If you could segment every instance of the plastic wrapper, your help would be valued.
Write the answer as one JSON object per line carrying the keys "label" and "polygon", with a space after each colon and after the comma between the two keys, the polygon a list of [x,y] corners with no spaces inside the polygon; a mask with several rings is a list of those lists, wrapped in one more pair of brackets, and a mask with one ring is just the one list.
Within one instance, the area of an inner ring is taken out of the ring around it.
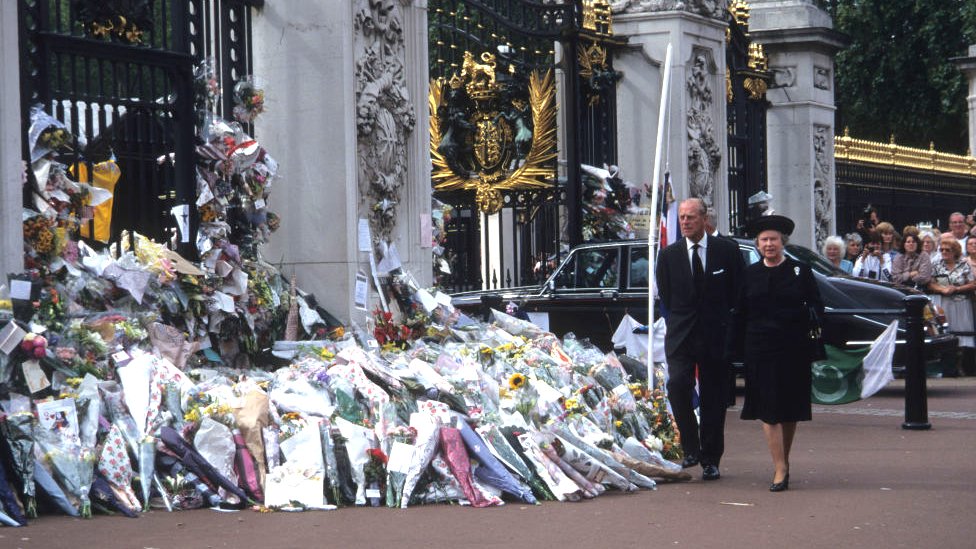
{"label": "plastic wrapper", "polygon": [[173,507],[180,509],[193,509],[206,505],[210,507],[218,507],[222,502],[220,496],[210,488],[210,486],[194,473],[184,467],[183,463],[174,456],[164,454],[159,456],[159,462],[162,470],[167,472],[171,479],[182,480],[181,484],[191,487],[188,494],[175,492],[173,500]]}
{"label": "plastic wrapper", "polygon": [[265,445],[262,436],[262,431],[269,423],[269,399],[267,394],[260,390],[256,389],[247,392],[243,397],[241,407],[234,410],[234,414],[237,426],[241,433],[247,449],[257,465],[257,476],[258,486],[263,486],[266,473]]}
{"label": "plastic wrapper", "polygon": [[517,336],[523,336],[530,339],[544,335],[545,333],[542,329],[530,322],[516,318],[503,312],[492,309],[492,318],[496,324],[510,334]]}
{"label": "plastic wrapper", "polygon": [[98,379],[88,373],[83,379],[78,388],[78,394],[76,401],[80,443],[87,448],[94,449],[97,443],[97,436],[101,411],[101,401],[98,388]]}
{"label": "plastic wrapper", "polygon": [[325,468],[325,480],[327,488],[327,492],[331,497],[331,501],[336,505],[341,504],[340,487],[337,459],[335,451],[335,446],[332,437],[332,422],[327,418],[321,421],[319,425],[320,429],[320,435],[323,453],[323,460]]}
{"label": "plastic wrapper", "polygon": [[629,437],[623,444],[623,453],[615,453],[614,456],[625,465],[649,477],[676,480],[691,480],[691,475],[683,470],[680,464],[674,463],[664,459],[658,452],[653,452],[646,447],[633,437]]}
{"label": "plastic wrapper", "polygon": [[367,450],[373,447],[374,436],[372,431],[368,429],[345,420],[340,417],[334,422],[346,440],[346,445],[353,478],[357,486],[355,504],[360,506],[366,504],[365,492],[366,488],[365,476],[363,468],[369,460]]}
{"label": "plastic wrapper", "polygon": [[460,484],[465,495],[473,507],[486,507],[492,504],[473,484],[470,460],[467,453],[459,430],[451,427],[441,427],[440,434],[441,451],[453,474]]}
{"label": "plastic wrapper", "polygon": [[462,439],[471,456],[478,461],[480,465],[474,472],[475,477],[482,482],[505,492],[527,503],[533,504],[537,503],[530,489],[515,479],[495,456],[491,452],[483,439],[464,421],[457,422]]}
{"label": "plastic wrapper", "polygon": [[9,447],[13,472],[20,484],[25,512],[29,519],[36,517],[34,470],[35,463],[34,452],[34,416],[30,409],[30,402],[29,397],[26,401],[27,408],[25,412],[19,405],[12,405],[10,400],[3,405],[8,414],[5,421],[0,422],[0,432]]}
{"label": "plastic wrapper", "polygon": [[[194,447],[204,459],[208,462],[225,478],[236,486],[239,482],[235,469],[236,448],[231,430],[227,426],[204,416],[194,437]],[[233,504],[238,503],[233,493],[219,492],[222,498]]]}
{"label": "plastic wrapper", "polygon": [[354,504],[356,500],[356,483],[353,477],[352,467],[345,441],[338,432],[338,429],[333,429],[334,452],[336,456],[338,483],[339,492],[343,503],[348,504]]}
{"label": "plastic wrapper", "polygon": [[579,487],[584,498],[593,498],[601,494],[606,490],[601,483],[602,479],[599,475],[594,475],[593,479],[584,476],[572,465],[562,458],[553,445],[547,442],[540,442],[539,445],[541,452]]}
{"label": "plastic wrapper", "polygon": [[92,450],[82,446],[79,439],[73,435],[38,428],[35,435],[36,439],[35,455],[62,489],[64,494],[70,498],[79,515],[86,519],[92,515],[89,496],[94,469],[95,459]]}
{"label": "plastic wrapper", "polygon": [[126,443],[120,429],[117,425],[113,425],[104,439],[97,466],[98,473],[110,488],[117,507],[121,506],[133,512],[140,510],[140,503],[132,489],[133,470]]}
{"label": "plastic wrapper", "polygon": [[276,426],[266,426],[261,429],[264,446],[264,453],[268,470],[280,464],[280,455],[279,432]]}
{"label": "plastic wrapper", "polygon": [[614,485],[623,490],[628,491],[636,490],[638,486],[653,489],[657,487],[654,481],[628,468],[616,460],[608,453],[592,445],[581,439],[564,426],[559,426],[553,429],[564,444],[575,447],[608,467],[608,477]]}
{"label": "plastic wrapper", "polygon": [[11,526],[27,525],[27,519],[15,497],[14,492],[7,479],[5,468],[0,462],[0,512],[4,513],[8,520],[7,524]]}
{"label": "plastic wrapper", "polygon": [[435,417],[425,413],[418,412],[410,415],[410,424],[417,432],[412,460],[407,468],[400,508],[406,508],[421,477],[433,458],[438,448],[440,424]]}
{"label": "plastic wrapper", "polygon": [[253,500],[260,502],[264,500],[262,485],[259,478],[258,470],[254,458],[250,452],[242,434],[239,429],[234,429],[232,433],[235,446],[235,469],[239,479],[239,483]]}
{"label": "plastic wrapper", "polygon": [[137,518],[138,512],[128,505],[121,502],[118,498],[114,488],[107,479],[100,474],[96,473],[93,479],[90,497],[93,507],[98,506],[109,512],[119,512],[130,518]]}
{"label": "plastic wrapper", "polygon": [[582,497],[582,489],[566,475],[559,466],[545,455],[530,433],[523,433],[517,437],[526,456],[533,465],[539,476],[557,500],[561,501],[579,501]]}
{"label": "plastic wrapper", "polygon": [[317,423],[310,423],[293,435],[280,443],[284,460],[281,465],[269,470],[265,487],[265,506],[287,506],[294,500],[308,506],[319,508],[324,504],[323,486],[325,475],[325,469],[323,461],[320,429]]}
{"label": "plastic wrapper", "polygon": [[78,507],[70,502],[64,490],[58,484],[50,472],[45,467],[39,458],[37,458],[33,470],[35,483],[38,488],[51,499],[51,500],[61,511],[70,516],[76,517],[80,516]]}
{"label": "plastic wrapper", "polygon": [[165,426],[160,429],[160,438],[168,450],[174,454],[182,464],[182,467],[191,472],[199,478],[204,479],[216,486],[220,487],[236,497],[241,502],[248,500],[246,494],[234,483],[225,477],[205,459],[184,439],[171,427]]}

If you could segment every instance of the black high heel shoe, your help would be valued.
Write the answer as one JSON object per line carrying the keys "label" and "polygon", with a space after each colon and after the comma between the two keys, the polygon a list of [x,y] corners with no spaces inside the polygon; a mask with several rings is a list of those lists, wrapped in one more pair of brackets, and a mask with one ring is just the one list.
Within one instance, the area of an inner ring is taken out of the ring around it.
{"label": "black high heel shoe", "polygon": [[769,487],[769,492],[780,492],[788,490],[789,486],[789,473],[787,473],[783,480],[784,481],[771,483]]}

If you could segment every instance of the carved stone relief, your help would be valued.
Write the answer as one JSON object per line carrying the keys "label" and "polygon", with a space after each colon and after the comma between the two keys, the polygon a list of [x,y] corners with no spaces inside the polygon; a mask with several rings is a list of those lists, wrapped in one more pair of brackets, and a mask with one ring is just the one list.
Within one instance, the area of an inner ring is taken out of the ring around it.
{"label": "carved stone relief", "polygon": [[770,71],[772,74],[772,81],[771,88],[790,88],[795,86],[796,82],[796,66],[783,66],[781,67],[770,67]]}
{"label": "carved stone relief", "polygon": [[357,123],[358,177],[360,203],[370,222],[371,233],[375,242],[391,241],[397,218],[396,214],[407,175],[407,138],[414,128],[416,119],[407,88],[404,64],[406,55],[401,5],[409,5],[414,0],[355,0],[354,22],[355,26],[356,111]]}
{"label": "carved stone relief", "polygon": [[611,8],[614,13],[633,13],[667,11],[684,11],[718,19],[725,19],[727,15],[727,0],[610,0]]}
{"label": "carved stone relief", "polygon": [[688,178],[691,196],[702,198],[708,206],[712,205],[715,183],[715,177],[721,161],[721,151],[716,141],[714,123],[712,114],[714,101],[711,84],[712,77],[715,72],[715,65],[710,50],[697,48],[692,52],[691,69],[686,82],[688,97],[687,123],[688,151]]}
{"label": "carved stone relief", "polygon": [[819,89],[826,90],[831,90],[831,70],[832,69],[818,66],[814,66],[814,86]]}
{"label": "carved stone relief", "polygon": [[813,130],[814,170],[813,169],[814,180],[813,193],[814,191],[815,237],[818,250],[822,245],[824,240],[829,236],[834,214],[834,185],[831,156],[828,144],[833,140],[831,127],[823,125],[814,125]]}

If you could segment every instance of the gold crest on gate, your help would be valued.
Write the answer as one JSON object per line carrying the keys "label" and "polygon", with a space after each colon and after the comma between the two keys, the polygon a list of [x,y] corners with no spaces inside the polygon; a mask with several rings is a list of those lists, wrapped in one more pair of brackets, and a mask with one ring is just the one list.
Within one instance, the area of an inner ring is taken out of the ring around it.
{"label": "gold crest on gate", "polygon": [[479,63],[471,52],[465,52],[461,71],[450,78],[431,80],[429,97],[432,179],[436,191],[474,190],[479,210],[495,214],[502,206],[502,191],[509,190],[553,187],[555,177],[556,139],[555,83],[551,69],[544,74],[531,72],[527,80],[512,67],[499,78],[496,72],[497,57],[489,52],[482,53]]}

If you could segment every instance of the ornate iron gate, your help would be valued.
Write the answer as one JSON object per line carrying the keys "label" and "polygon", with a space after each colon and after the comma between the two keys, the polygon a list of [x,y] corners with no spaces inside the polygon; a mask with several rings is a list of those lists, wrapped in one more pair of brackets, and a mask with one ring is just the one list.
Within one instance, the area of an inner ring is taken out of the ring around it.
{"label": "ornate iron gate", "polygon": [[[452,275],[447,283],[454,291],[531,284],[543,279],[566,246],[580,242],[580,161],[614,163],[616,154],[615,131],[615,104],[612,89],[617,77],[605,53],[583,47],[581,37],[591,37],[586,47],[599,42],[594,37],[607,34],[610,11],[609,3],[601,0],[429,0],[429,11],[433,179],[436,197],[454,206],[457,211],[447,229],[447,248],[453,255]],[[542,96],[555,90],[553,71],[557,44],[564,52],[564,93],[559,106],[566,111],[564,134],[565,181],[557,181],[555,159],[555,99]],[[496,100],[479,87],[496,86],[503,100]],[[465,148],[475,162],[462,162],[457,150]],[[490,166],[494,161],[510,167],[493,171]],[[590,84],[585,98],[580,89],[583,82]],[[581,69],[588,72],[581,80]]]}
{"label": "ornate iron gate", "polygon": [[750,220],[748,198],[759,192],[767,190],[766,137],[766,114],[768,103],[765,96],[770,77],[767,67],[767,59],[760,44],[752,43],[749,37],[749,7],[743,2],[734,2],[729,7],[730,15],[726,48],[727,71],[726,79],[728,148],[729,227],[732,232],[740,231]]}
{"label": "ornate iron gate", "polygon": [[[84,161],[90,165],[114,153],[122,174],[116,188],[112,220],[112,241],[124,230],[136,231],[156,239],[168,239],[176,223],[169,211],[176,204],[192,204],[195,196],[195,144],[194,65],[204,58],[213,57],[224,94],[224,104],[217,108],[230,113],[233,83],[250,72],[250,7],[264,4],[259,0],[19,0],[22,112],[39,104],[88,145],[59,160],[71,166]],[[196,219],[191,218],[190,243],[195,241]],[[193,256],[193,245],[182,247],[181,252]],[[30,121],[25,115],[23,133],[26,137]],[[24,155],[29,158],[28,143],[24,140]]]}

